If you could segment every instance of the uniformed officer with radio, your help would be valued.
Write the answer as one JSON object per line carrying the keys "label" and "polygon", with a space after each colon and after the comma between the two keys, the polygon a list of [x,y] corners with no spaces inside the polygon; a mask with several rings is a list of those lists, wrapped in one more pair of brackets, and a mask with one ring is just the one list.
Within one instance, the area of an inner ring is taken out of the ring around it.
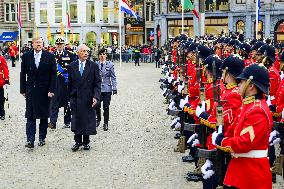
{"label": "uniformed officer with radio", "polygon": [[[106,51],[105,49],[101,49],[98,54],[99,58],[99,62],[98,60],[97,63],[99,66],[100,71],[102,79],[101,94],[101,102],[103,103],[103,107],[104,113],[103,111],[104,121],[103,127],[104,131],[108,131],[109,111],[109,107],[112,93],[117,95],[117,84],[116,77],[114,69],[114,65],[111,61],[106,61]],[[101,119],[101,104],[99,104],[96,109],[97,117],[97,126],[99,126]]]}
{"label": "uniformed officer with radio", "polygon": [[73,58],[72,54],[65,50],[64,49],[64,41],[62,38],[58,38],[55,43],[56,45],[56,51],[54,52],[56,60],[57,68],[57,73],[56,90],[55,95],[51,102],[50,109],[50,123],[48,124],[49,128],[54,129],[56,129],[56,125],[58,117],[59,108],[64,107],[64,128],[70,128],[71,117],[71,113],[69,105],[68,88],[68,74],[67,69],[69,65],[73,60]]}

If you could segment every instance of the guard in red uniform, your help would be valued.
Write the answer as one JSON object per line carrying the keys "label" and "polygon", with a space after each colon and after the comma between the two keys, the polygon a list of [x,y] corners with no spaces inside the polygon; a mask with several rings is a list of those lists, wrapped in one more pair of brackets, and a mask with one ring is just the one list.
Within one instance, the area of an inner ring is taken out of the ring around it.
{"label": "guard in red uniform", "polygon": [[[222,93],[220,98],[222,103],[223,110],[224,128],[225,134],[226,132],[228,127],[232,125],[233,122],[237,116],[238,111],[241,106],[242,103],[240,94],[238,92],[237,82],[236,77],[240,75],[244,69],[245,65],[244,61],[239,56],[235,55],[232,55],[227,58],[224,61],[222,65],[223,73],[223,82],[225,86],[225,88]],[[199,118],[201,123],[212,129],[216,129],[216,109],[217,103],[215,103],[211,114],[205,111],[200,114]]]}
{"label": "guard in red uniform", "polygon": [[275,96],[278,88],[279,88],[281,78],[280,80],[280,77],[279,72],[275,67],[273,64],[275,61],[275,49],[273,46],[267,45],[262,45],[258,50],[256,56],[257,54],[256,60],[258,64],[264,64],[264,65],[269,71],[270,89],[269,93],[270,97],[271,104],[274,105],[275,105],[276,101],[275,100]]}
{"label": "guard in red uniform", "polygon": [[250,52],[251,46],[247,43],[243,43],[240,45],[240,49],[239,52],[240,56],[244,59],[245,67],[247,67],[252,64],[250,57]]}
{"label": "guard in red uniform", "polygon": [[239,188],[240,189],[272,189],[271,172],[268,157],[267,159],[269,143],[268,139],[273,125],[273,122],[271,113],[264,97],[264,94],[268,94],[269,90],[269,75],[267,70],[265,67],[254,64],[245,69],[237,79],[241,80],[239,87],[239,91],[243,99],[243,101],[238,118],[235,123],[234,136],[224,136],[222,130],[222,126],[218,126],[218,131],[215,131],[212,136],[212,143],[216,144],[221,149],[231,153],[232,157],[228,167],[224,182],[226,186]]}
{"label": "guard in red uniform", "polygon": [[5,101],[4,92],[4,86],[5,84],[9,84],[9,72],[6,60],[5,59],[3,56],[0,56],[0,120],[4,120],[5,118],[5,114],[4,105]]}

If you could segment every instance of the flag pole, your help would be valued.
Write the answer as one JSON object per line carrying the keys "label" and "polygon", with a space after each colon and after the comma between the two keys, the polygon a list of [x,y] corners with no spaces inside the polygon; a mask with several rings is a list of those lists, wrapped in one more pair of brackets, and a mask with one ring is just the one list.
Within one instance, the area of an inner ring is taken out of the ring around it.
{"label": "flag pole", "polygon": [[20,23],[21,21],[19,19],[21,15],[19,14],[21,14],[20,9],[20,0],[18,0],[18,51],[19,57],[18,62],[20,65],[21,61],[21,44],[20,46],[21,42],[21,23]]}
{"label": "flag pole", "polygon": [[[67,31],[68,23],[68,16],[70,15],[67,15],[67,11],[66,13],[66,29],[65,34],[66,44],[68,44],[68,29]],[[66,7],[65,11],[66,11],[68,10],[69,12],[69,4],[68,0],[66,0]]]}
{"label": "flag pole", "polygon": [[120,56],[120,68],[122,65],[122,53],[121,55],[122,51],[121,49],[122,43],[122,28],[121,30],[122,25],[121,20],[122,22],[122,15],[121,11],[122,13],[121,8],[121,0],[119,0],[119,18],[118,16],[119,22],[119,42]]}
{"label": "flag pole", "polygon": [[182,8],[182,34],[184,34],[184,0],[181,0]]}
{"label": "flag pole", "polygon": [[258,3],[259,0],[257,0],[256,3],[256,18],[255,27],[255,31],[256,37],[254,38],[258,39],[258,21],[259,23],[258,14],[258,9],[259,9],[258,5],[259,1]]}

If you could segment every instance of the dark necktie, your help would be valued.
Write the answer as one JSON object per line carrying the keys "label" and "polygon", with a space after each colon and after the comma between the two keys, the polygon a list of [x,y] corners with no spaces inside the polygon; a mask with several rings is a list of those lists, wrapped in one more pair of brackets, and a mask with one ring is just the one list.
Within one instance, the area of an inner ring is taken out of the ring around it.
{"label": "dark necktie", "polygon": [[103,63],[101,63],[101,71],[103,68]]}

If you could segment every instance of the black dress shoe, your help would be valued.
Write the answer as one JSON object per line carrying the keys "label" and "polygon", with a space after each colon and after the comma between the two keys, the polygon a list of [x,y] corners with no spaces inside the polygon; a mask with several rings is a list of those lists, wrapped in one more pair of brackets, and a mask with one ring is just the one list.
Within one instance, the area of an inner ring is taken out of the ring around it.
{"label": "black dress shoe", "polygon": [[44,146],[45,144],[45,140],[39,140],[38,146]]}
{"label": "black dress shoe", "polygon": [[56,129],[56,124],[50,122],[49,124],[48,122],[48,127],[51,129]]}
{"label": "black dress shoe", "polygon": [[195,159],[190,155],[186,156],[183,156],[182,159],[183,162],[194,162]]}
{"label": "black dress shoe", "polygon": [[91,148],[89,144],[83,144],[83,149],[86,150],[90,150],[90,148]]}
{"label": "black dress shoe", "polygon": [[106,131],[108,130],[108,125],[109,124],[105,123],[103,125],[103,130]]}
{"label": "black dress shoe", "polygon": [[71,148],[73,152],[74,152],[78,151],[80,147],[82,144],[78,143],[76,143],[71,147],[73,148]]}
{"label": "black dress shoe", "polygon": [[0,120],[5,120],[5,116],[0,116]]}
{"label": "black dress shoe", "polygon": [[25,144],[25,147],[30,148],[34,148],[34,143],[29,141]]}
{"label": "black dress shoe", "polygon": [[198,174],[192,174],[188,173],[186,179],[188,180],[186,181],[190,181],[197,182],[202,181],[203,178],[202,175]]}

